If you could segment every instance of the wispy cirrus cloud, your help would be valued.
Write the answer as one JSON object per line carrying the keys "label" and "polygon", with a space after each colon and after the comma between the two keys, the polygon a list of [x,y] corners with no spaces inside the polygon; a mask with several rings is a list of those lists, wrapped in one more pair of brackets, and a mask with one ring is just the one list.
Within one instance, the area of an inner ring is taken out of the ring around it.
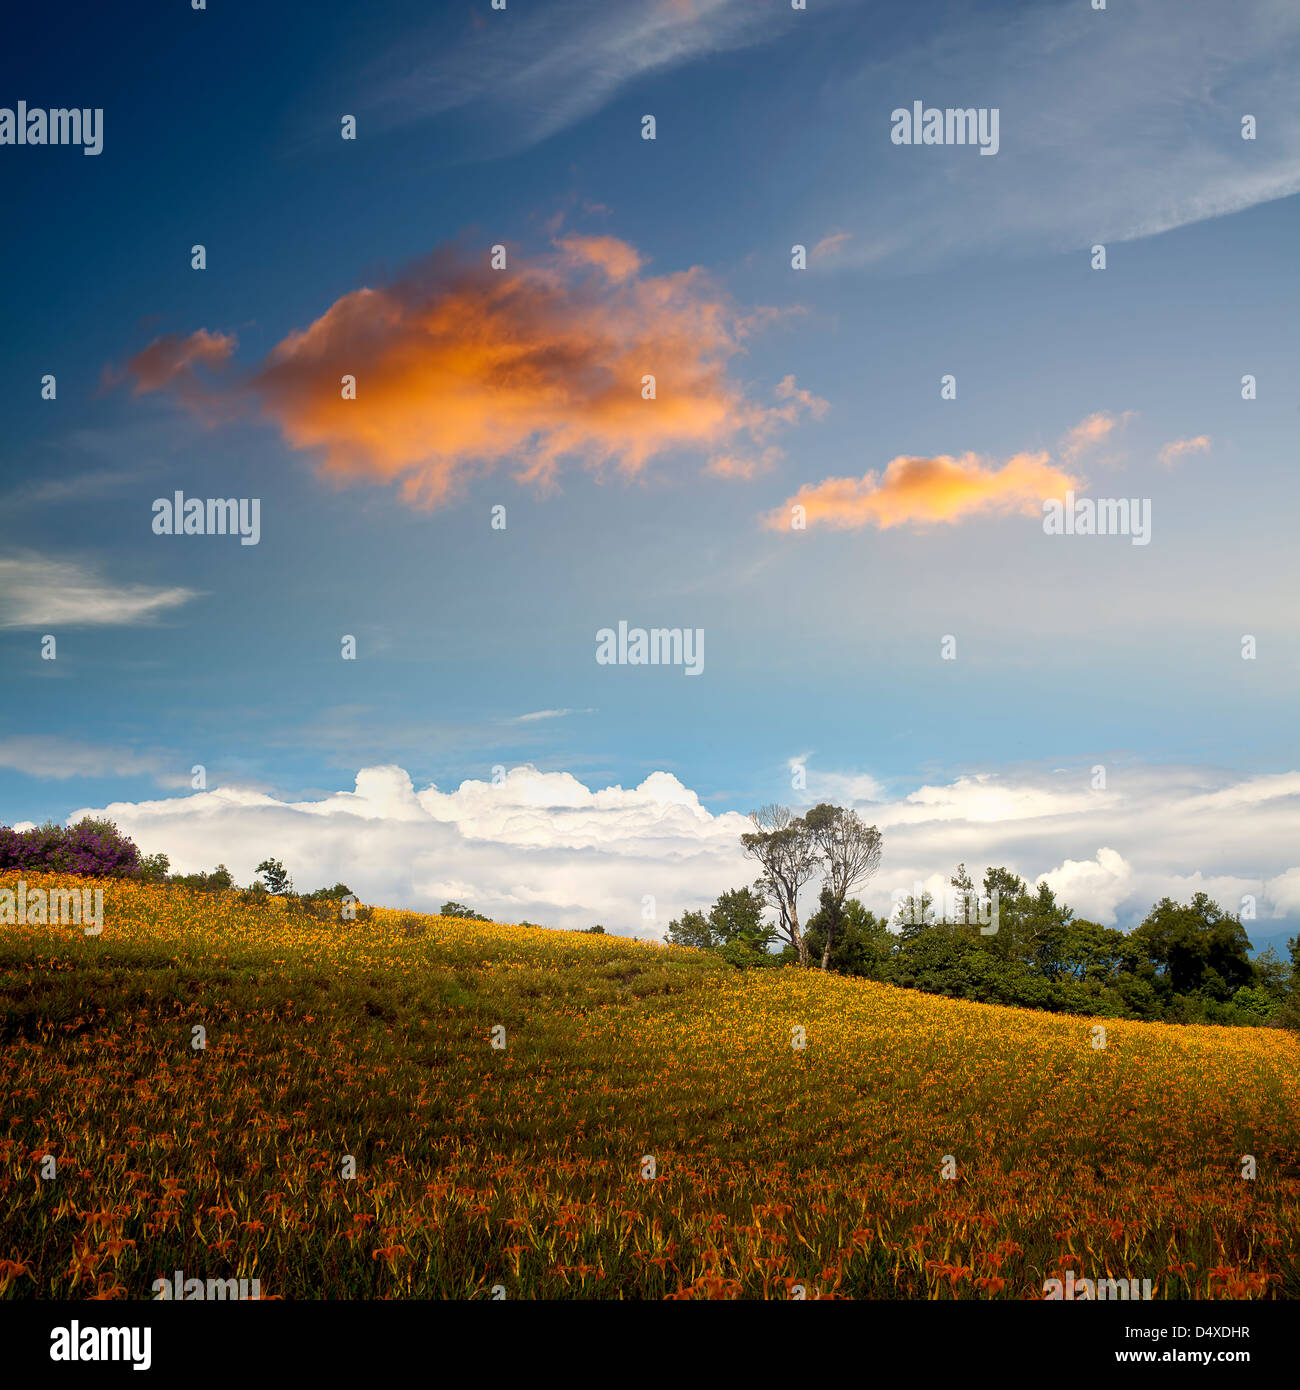
{"label": "wispy cirrus cloud", "polygon": [[109,582],[80,563],[50,559],[40,555],[19,554],[0,557],[0,628],[10,629],[133,625],[147,623],[197,597],[197,592],[182,586],[161,587],[139,584],[126,585]]}
{"label": "wispy cirrus cloud", "polygon": [[36,507],[71,502],[97,501],[134,487],[154,475],[149,469],[97,470],[84,471],[63,476],[26,480],[0,499],[5,508],[28,506]]}
{"label": "wispy cirrus cloud", "polygon": [[[1006,249],[1066,251],[1140,239],[1300,193],[1300,116],[1294,100],[1294,76],[1300,56],[1300,9],[1290,0],[1146,0],[1101,11],[1085,3],[967,8],[950,23],[926,27],[922,42],[876,52],[852,76],[830,78],[823,98],[828,121],[850,134],[853,161],[869,164],[870,199],[835,191],[818,200],[817,215],[856,233],[840,258],[822,260],[823,269],[906,260],[910,266]],[[888,146],[890,112],[919,99],[936,106],[999,108],[1002,145],[996,158],[966,160],[964,151],[899,149]],[[1242,139],[1242,117],[1256,117],[1257,138]]]}
{"label": "wispy cirrus cloud", "polygon": [[[658,457],[678,450],[729,459],[740,445],[770,450],[773,433],[826,405],[786,375],[766,402],[755,399],[728,372],[752,334],[779,317],[774,310],[741,311],[697,268],[659,275],[645,274],[639,252],[618,238],[569,235],[556,240],[554,251],[498,272],[449,248],[431,255],[393,283],[346,293],[306,328],[289,333],[248,373],[233,369],[234,337],[202,329],[186,337],[161,337],[130,359],[118,375],[130,380],[136,393],[166,390],[208,421],[260,412],[277,426],[289,447],[317,454],[324,474],[336,480],[400,485],[404,501],[429,509],[454,501],[470,479],[510,460],[521,480],[552,487],[565,460],[632,478]],[[355,376],[356,399],[341,400],[340,381]]]}
{"label": "wispy cirrus cloud", "polygon": [[731,480],[750,481],[772,470],[782,457],[780,449],[771,448],[756,454],[733,454],[725,453],[714,456],[709,462],[705,471],[712,476]]}
{"label": "wispy cirrus cloud", "polygon": [[[441,18],[373,63],[364,75],[361,108],[383,130],[406,126],[450,112],[462,112],[485,153],[504,153],[532,146],[598,110],[628,84],[649,74],[667,72],[698,60],[765,42],[789,30],[800,18],[788,5],[736,0],[553,0],[545,6],[520,6],[484,19],[467,31]],[[820,0],[824,8],[843,0]]]}
{"label": "wispy cirrus cloud", "polygon": [[837,258],[842,254],[846,246],[853,238],[853,234],[847,231],[837,230],[822,238],[810,249],[810,261],[815,262]]}
{"label": "wispy cirrus cloud", "polygon": [[1172,467],[1189,454],[1208,451],[1211,446],[1211,440],[1206,434],[1194,437],[1172,441],[1162,446],[1158,455],[1159,462],[1166,467]]}
{"label": "wispy cirrus cloud", "polygon": [[585,714],[595,712],[591,707],[579,709],[575,708],[567,708],[547,709],[526,713],[515,717],[508,722],[517,723],[528,723],[562,718],[575,714]]}
{"label": "wispy cirrus cloud", "polygon": [[181,780],[176,770],[177,763],[158,753],[142,753],[128,748],[103,746],[54,735],[17,735],[0,738],[0,766],[39,779],[103,778],[146,775],[162,783],[179,786]]}

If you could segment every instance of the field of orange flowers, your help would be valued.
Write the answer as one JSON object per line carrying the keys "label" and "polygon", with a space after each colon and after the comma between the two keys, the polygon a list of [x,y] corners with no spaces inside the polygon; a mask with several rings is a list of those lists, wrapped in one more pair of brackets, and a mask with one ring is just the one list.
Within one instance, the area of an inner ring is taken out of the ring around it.
{"label": "field of orange flowers", "polygon": [[596,936],[376,910],[367,922],[329,921],[188,890],[108,884],[101,936],[72,927],[0,925],[0,1297],[148,1298],[158,1277],[258,1278],[263,1298],[1040,1298],[1050,1277],[1151,1279],[1155,1298],[1280,1298],[1300,1293],[1300,1043],[1283,1031],[1106,1023],[1106,1047],[1094,1047],[1094,1021],[965,1003],[810,971],[735,971],[695,951]]}

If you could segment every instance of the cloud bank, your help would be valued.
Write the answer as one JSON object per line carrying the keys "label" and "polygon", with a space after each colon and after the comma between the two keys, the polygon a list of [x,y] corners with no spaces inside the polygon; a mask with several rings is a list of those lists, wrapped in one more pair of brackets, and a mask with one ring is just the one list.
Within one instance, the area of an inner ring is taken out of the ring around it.
{"label": "cloud bank", "polygon": [[[737,842],[749,821],[737,812],[712,813],[672,774],[656,771],[635,787],[589,788],[571,775],[517,766],[498,783],[469,780],[447,793],[432,785],[418,791],[400,766],[363,768],[352,790],[300,802],[234,786],[153,801],[116,803],[75,813],[108,814],[147,852],[165,850],[179,872],[225,864],[244,882],[268,853],[283,859],[303,888],[343,879],[367,901],[432,911],[450,897],[502,920],[528,919],[556,927],[604,926],[628,934],[661,936],[672,918],[756,877]],[[967,775],[890,798],[867,774],[808,769],[807,804],[824,798],[852,803],[884,832],[885,855],[880,873],[861,897],[870,907],[886,913],[893,895],[921,882],[933,892],[963,860],[977,877],[990,865],[1005,864],[1033,883],[1044,878],[1081,916],[1128,927],[1165,893],[1181,899],[1205,890],[1234,912],[1245,894],[1255,895],[1260,922],[1300,915],[1300,877],[1293,832],[1300,806],[1300,772],[1249,777],[1164,767],[1111,770],[1107,790],[1094,790],[1091,769]]]}

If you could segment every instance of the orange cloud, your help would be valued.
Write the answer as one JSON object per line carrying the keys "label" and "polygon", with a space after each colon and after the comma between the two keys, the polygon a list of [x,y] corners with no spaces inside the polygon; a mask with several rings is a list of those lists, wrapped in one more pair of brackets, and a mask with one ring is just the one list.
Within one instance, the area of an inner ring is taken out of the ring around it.
{"label": "orange cloud", "polygon": [[[728,374],[729,361],[744,351],[744,339],[775,317],[772,310],[743,315],[712,287],[701,269],[644,277],[639,253],[613,237],[561,237],[554,253],[507,271],[492,271],[483,257],[470,266],[451,249],[435,253],[393,284],[346,293],[305,329],[288,334],[250,373],[206,387],[194,370],[224,364],[235,340],[202,330],[184,339],[159,339],[127,364],[137,393],[172,388],[188,405],[231,418],[251,403],[278,427],[289,446],[318,454],[321,470],[333,478],[400,484],[406,501],[432,508],[455,498],[469,478],[510,459],[521,479],[551,485],[563,459],[635,477],[658,455],[684,449],[722,460],[735,458],[737,441],[770,449],[770,435],[808,410],[819,414],[826,406],[786,378],[773,407],[752,402]],[[340,381],[346,374],[356,378],[356,399],[342,400]],[[655,398],[643,399],[643,378],[655,377]]]}
{"label": "orange cloud", "polygon": [[1062,446],[1062,459],[1068,463],[1075,461],[1081,454],[1104,443],[1116,429],[1126,423],[1133,412],[1127,411],[1117,418],[1104,411],[1099,411],[1086,418],[1068,432]]}
{"label": "orange cloud", "polygon": [[811,258],[817,260],[824,257],[829,259],[837,255],[845,243],[852,239],[852,233],[841,231],[836,231],[819,240],[812,249]]}
{"label": "orange cloud", "polygon": [[611,280],[617,282],[625,280],[638,273],[643,265],[643,259],[633,247],[613,236],[568,234],[554,242],[568,264],[575,266],[589,265],[599,269]]}
{"label": "orange cloud", "polygon": [[[128,361],[125,374],[134,378],[133,394],[137,395],[170,387],[188,404],[196,407],[208,394],[194,370],[195,366],[220,367],[229,360],[237,345],[236,337],[201,329],[186,338],[168,334],[159,338]],[[105,379],[111,385],[122,379],[122,373],[108,372]]]}
{"label": "orange cloud", "polygon": [[757,456],[717,455],[710,459],[705,471],[716,477],[749,481],[772,470],[782,457],[780,449],[768,448]]}
{"label": "orange cloud", "polygon": [[1158,454],[1159,463],[1169,468],[1177,463],[1184,455],[1195,452],[1208,451],[1211,445],[1211,440],[1208,436],[1202,435],[1197,437],[1173,441],[1162,446]]}
{"label": "orange cloud", "polygon": [[814,395],[809,391],[798,387],[793,374],[787,374],[778,384],[775,390],[776,397],[786,403],[774,412],[781,419],[787,423],[794,423],[802,409],[807,409],[814,419],[821,420],[829,408],[829,402]]}
{"label": "orange cloud", "polygon": [[1052,465],[1047,452],[1018,454],[998,469],[971,452],[956,458],[944,455],[929,458],[901,456],[892,460],[880,475],[870,471],[861,478],[831,478],[806,486],[765,518],[765,525],[776,530],[790,530],[791,507],[803,506],[807,526],[821,525],[833,529],[856,529],[870,524],[881,530],[904,524],[953,523],[981,514],[1039,514],[1043,500],[1080,487],[1082,482]]}

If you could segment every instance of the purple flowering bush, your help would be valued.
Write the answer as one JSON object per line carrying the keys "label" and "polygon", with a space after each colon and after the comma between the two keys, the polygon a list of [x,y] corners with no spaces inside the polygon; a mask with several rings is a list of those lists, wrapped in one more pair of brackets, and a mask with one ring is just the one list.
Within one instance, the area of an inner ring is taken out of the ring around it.
{"label": "purple flowering bush", "polygon": [[92,877],[123,877],[137,873],[142,865],[138,849],[111,821],[87,818],[70,827],[49,823],[23,832],[0,826],[0,871],[47,872]]}

